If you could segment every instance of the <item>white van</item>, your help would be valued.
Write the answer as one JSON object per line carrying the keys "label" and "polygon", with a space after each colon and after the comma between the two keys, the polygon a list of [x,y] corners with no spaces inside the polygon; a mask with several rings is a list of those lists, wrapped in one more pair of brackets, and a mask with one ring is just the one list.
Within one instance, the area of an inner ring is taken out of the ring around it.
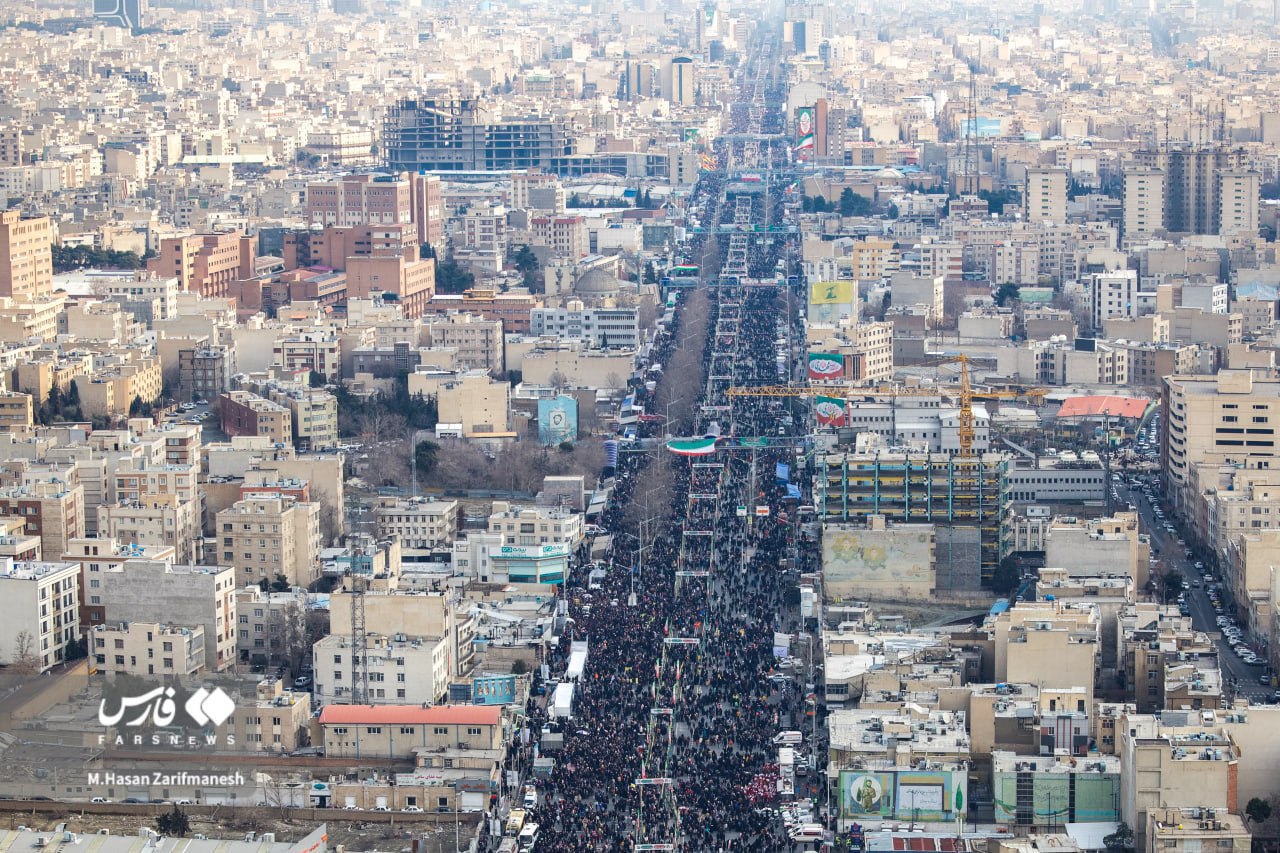
{"label": "white van", "polygon": [[518,844],[521,851],[531,851],[536,844],[539,832],[539,827],[538,823],[528,822],[518,835]]}
{"label": "white van", "polygon": [[791,840],[798,843],[811,842],[820,842],[826,839],[826,832],[825,828],[822,824],[814,823],[807,823],[796,827],[790,831],[790,836]]}
{"label": "white van", "polygon": [[779,732],[773,739],[773,744],[779,746],[789,746],[794,747],[800,745],[803,740],[803,736],[800,731],[792,730]]}

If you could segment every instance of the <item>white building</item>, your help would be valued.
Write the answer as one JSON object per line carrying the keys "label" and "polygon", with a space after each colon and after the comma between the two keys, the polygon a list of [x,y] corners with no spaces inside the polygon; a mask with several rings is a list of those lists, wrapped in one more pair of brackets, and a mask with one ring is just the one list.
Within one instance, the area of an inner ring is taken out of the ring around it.
{"label": "white building", "polygon": [[[450,653],[448,637],[425,638],[411,637],[401,634],[390,636],[372,634],[367,637],[368,704],[434,705],[440,703],[447,694],[450,675]],[[314,704],[349,703],[351,699],[353,669],[357,664],[349,636],[332,634],[315,643],[313,650]]]}
{"label": "white building", "polygon": [[41,673],[66,660],[67,645],[79,640],[79,593],[80,565],[73,562],[15,562],[10,558],[0,559],[0,662],[7,666],[28,667]]}
{"label": "white building", "polygon": [[537,336],[552,336],[587,340],[594,347],[603,348],[607,347],[634,349],[640,344],[638,314],[634,308],[586,308],[580,300],[570,300],[565,308],[534,308],[530,313],[530,334]]}
{"label": "white building", "polygon": [[1133,318],[1139,316],[1139,278],[1136,270],[1118,270],[1110,272],[1092,274],[1087,284],[1090,312],[1090,320],[1093,328],[1101,328],[1104,320],[1114,318]]}

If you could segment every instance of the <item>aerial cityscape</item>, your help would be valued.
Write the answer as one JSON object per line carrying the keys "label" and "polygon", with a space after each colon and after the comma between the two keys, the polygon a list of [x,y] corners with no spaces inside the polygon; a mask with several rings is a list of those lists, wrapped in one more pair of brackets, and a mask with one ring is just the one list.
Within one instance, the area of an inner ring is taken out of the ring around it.
{"label": "aerial cityscape", "polygon": [[819,0],[291,0],[0,1],[0,853],[529,853],[589,851],[955,853],[1280,853],[1280,0],[1091,0],[866,4]]}

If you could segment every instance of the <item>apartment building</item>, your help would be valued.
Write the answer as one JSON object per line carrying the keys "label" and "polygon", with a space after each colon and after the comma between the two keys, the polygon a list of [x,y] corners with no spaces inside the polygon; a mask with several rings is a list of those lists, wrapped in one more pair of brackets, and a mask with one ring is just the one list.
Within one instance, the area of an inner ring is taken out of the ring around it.
{"label": "apartment building", "polygon": [[83,485],[69,486],[64,482],[31,482],[26,485],[0,489],[0,516],[16,516],[25,519],[23,533],[40,537],[42,554],[52,557],[66,553],[71,540],[84,536],[86,508]]}
{"label": "apartment building", "polygon": [[347,635],[330,634],[315,643],[313,653],[313,692],[317,705],[324,706],[351,700],[354,672],[368,671],[367,699],[370,704],[414,705],[419,706],[437,705],[447,696],[450,677],[451,649],[449,636],[413,637],[405,634],[387,635],[372,632],[366,639],[365,661],[359,660]]}
{"label": "apartment building", "polygon": [[254,239],[234,232],[161,239],[157,257],[148,262],[148,269],[158,276],[176,278],[180,292],[197,293],[206,297],[225,297],[231,295],[235,282],[252,278],[255,274],[255,260]]}
{"label": "apartment building", "polygon": [[318,579],[320,572],[321,535],[319,522],[320,508],[319,503],[299,502],[283,495],[252,494],[216,514],[215,524],[218,558],[222,564],[234,567],[238,585],[273,581],[282,576],[291,587],[308,587]]}
{"label": "apartment building", "polygon": [[203,559],[204,539],[198,535],[201,523],[200,501],[195,498],[184,499],[172,494],[149,494],[137,499],[124,499],[114,503],[99,504],[96,509],[98,535],[117,540],[122,544],[150,549],[173,547],[177,560],[198,562]]}
{"label": "apartment building", "polygon": [[266,438],[277,444],[291,443],[293,436],[292,414],[289,408],[247,391],[235,390],[222,395],[218,398],[222,428],[229,436],[254,436]]}
{"label": "apartment building", "polygon": [[309,692],[285,690],[279,679],[264,679],[258,683],[252,697],[241,696],[230,716],[224,724],[223,732],[229,736],[234,736],[237,747],[243,750],[289,754],[311,745],[310,726],[313,706]]}
{"label": "apartment building", "polygon": [[52,227],[48,216],[24,218],[18,209],[0,212],[0,295],[24,304],[39,301],[51,296],[53,287],[52,250]]}
{"label": "apartment building", "polygon": [[382,224],[411,224],[413,220],[412,193],[409,180],[399,175],[358,174],[341,176],[338,180],[308,183],[305,198],[307,221],[312,226],[356,226]]}
{"label": "apartment building", "polygon": [[61,556],[61,561],[78,563],[81,572],[80,589],[80,624],[87,630],[105,623],[105,614],[101,596],[101,572],[130,559],[158,560],[172,562],[176,556],[176,550],[171,546],[149,547],[133,544],[122,544],[114,539],[94,536],[71,540],[68,551]]}
{"label": "apartment building", "polygon": [[1087,284],[1090,310],[1089,316],[1091,328],[1101,329],[1105,320],[1116,318],[1133,318],[1139,315],[1139,278],[1136,270],[1119,270],[1111,272],[1090,274]]}
{"label": "apartment building", "polygon": [[377,295],[387,302],[394,302],[400,305],[405,317],[421,317],[435,293],[435,261],[431,259],[409,259],[397,257],[355,257],[347,260],[347,298],[371,298]]}
{"label": "apartment building", "polygon": [[184,400],[193,401],[198,399],[213,400],[230,389],[232,378],[237,372],[235,349],[229,346],[204,344],[199,346],[184,348],[178,350],[179,368],[179,391]]}
{"label": "apartment building", "polygon": [[530,226],[535,238],[548,247],[556,257],[574,259],[581,258],[589,253],[589,243],[585,217],[578,215],[562,215],[560,216],[535,216],[530,219]]}
{"label": "apartment building", "polygon": [[1183,724],[1163,721],[1160,717],[1138,714],[1124,715],[1117,727],[1120,734],[1118,753],[1122,761],[1121,807],[1123,821],[1133,828],[1139,853],[1155,853],[1145,845],[1151,836],[1150,820],[1160,820],[1168,808],[1197,807],[1236,813],[1240,807],[1236,799],[1239,753],[1229,732],[1219,727],[1211,711],[1207,716],[1212,722],[1205,724],[1201,715],[1181,715]]}
{"label": "apartment building", "polygon": [[147,404],[155,402],[163,393],[163,378],[161,361],[157,358],[130,351],[127,357],[92,373],[86,378],[76,378],[75,383],[80,399],[81,410],[85,416],[117,416],[131,414],[136,401]]}
{"label": "apartment building", "polygon": [[338,444],[338,406],[336,397],[321,389],[292,387],[268,390],[268,395],[272,401],[289,409],[292,429],[292,441],[297,451],[304,452],[333,450]]}
{"label": "apartment building", "polygon": [[[1068,605],[1057,602],[1028,602],[1024,601],[989,620],[987,627],[994,641],[994,674],[997,682],[1028,683],[1043,688],[1082,688],[1084,692],[1081,702],[1091,704],[1097,679],[1101,651],[1100,619],[1096,609],[1086,605]],[[1046,668],[1045,661],[1054,661],[1054,667]]]}
{"label": "apartment building", "polygon": [[400,540],[402,549],[424,551],[448,549],[457,533],[458,505],[457,500],[441,500],[430,497],[417,497],[405,498],[381,497],[374,510],[374,515],[378,539],[394,536]]}
{"label": "apartment building", "polygon": [[1027,168],[1023,188],[1023,214],[1025,222],[1034,223],[1052,223],[1061,224],[1066,222],[1069,175],[1067,169],[1053,168]]}
{"label": "apartment building", "polygon": [[451,294],[434,295],[428,304],[427,309],[429,313],[447,314],[456,313],[470,313],[489,320],[501,320],[505,334],[529,334],[531,330],[531,311],[542,303],[538,298],[528,293],[511,291],[499,292],[489,288],[471,288],[461,295]]}
{"label": "apartment building", "polygon": [[0,391],[0,429],[23,430],[32,426],[34,419],[34,407],[31,395],[19,392]]}
{"label": "apartment building", "polygon": [[1187,508],[1193,496],[1188,491],[1192,468],[1203,463],[1251,460],[1261,467],[1270,467],[1270,460],[1277,456],[1274,418],[1280,419],[1280,380],[1257,375],[1252,370],[1221,370],[1216,375],[1167,377],[1163,385],[1160,453],[1161,465],[1168,478],[1167,490],[1174,501]]}
{"label": "apartment building", "polygon": [[164,559],[146,559],[130,558],[103,567],[100,572],[100,601],[106,625],[152,621],[163,615],[169,624],[202,627],[205,639],[205,667],[208,672],[222,671],[236,662],[236,617],[235,572],[231,567],[176,564]]}
{"label": "apartment building", "polygon": [[467,313],[452,313],[441,317],[431,318],[425,327],[430,347],[457,350],[456,362],[462,370],[481,370],[496,374],[505,370],[505,354],[503,344],[503,321],[487,319]]}
{"label": "apartment building", "polygon": [[299,589],[282,592],[265,592],[259,584],[251,583],[236,590],[237,623],[236,630],[236,644],[238,657],[241,662],[257,662],[274,664],[293,663],[306,640],[307,594]]}
{"label": "apartment building", "polygon": [[602,348],[617,347],[634,350],[641,344],[637,310],[633,308],[586,308],[581,301],[571,300],[562,308],[534,308],[530,316],[531,334],[539,336],[546,335],[585,340],[593,347]]}
{"label": "apartment building", "polygon": [[69,645],[81,639],[79,616],[79,564],[63,562],[16,562],[9,557],[0,560],[0,619],[4,640],[0,645],[0,663],[19,671],[24,669],[29,673],[42,673],[66,660]]}
{"label": "apartment building", "polygon": [[109,675],[154,676],[180,679],[196,675],[204,671],[206,663],[204,630],[202,626],[183,626],[154,622],[124,622],[111,625],[96,625],[88,632],[89,652],[93,657],[98,671]]}
{"label": "apartment building", "polygon": [[1160,170],[1134,168],[1123,171],[1121,237],[1126,245],[1141,244],[1164,230],[1165,198],[1165,175]]}

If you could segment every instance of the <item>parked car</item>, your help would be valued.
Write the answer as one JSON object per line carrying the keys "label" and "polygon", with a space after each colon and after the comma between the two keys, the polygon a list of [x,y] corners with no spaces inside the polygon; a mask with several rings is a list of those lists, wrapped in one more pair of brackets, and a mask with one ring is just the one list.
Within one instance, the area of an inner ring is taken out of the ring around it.
{"label": "parked car", "polygon": [[420,807],[415,805],[411,805],[405,807],[401,809],[402,812],[407,813],[423,813],[424,810]]}

